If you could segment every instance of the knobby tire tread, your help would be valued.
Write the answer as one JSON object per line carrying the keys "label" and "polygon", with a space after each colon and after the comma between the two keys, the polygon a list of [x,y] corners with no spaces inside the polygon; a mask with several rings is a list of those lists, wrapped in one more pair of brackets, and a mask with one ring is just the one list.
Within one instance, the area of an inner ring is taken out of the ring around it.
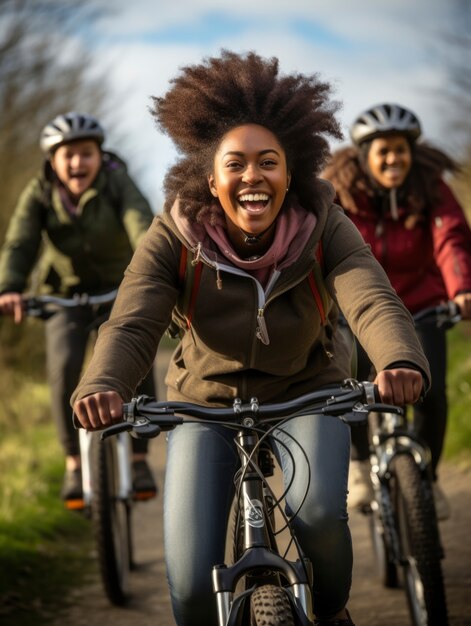
{"label": "knobby tire tread", "polygon": [[423,596],[426,614],[423,619],[415,618],[413,606],[416,599],[407,582],[407,574],[413,571],[406,561],[403,567],[407,597],[414,626],[448,626],[446,598],[441,563],[440,539],[431,483],[424,477],[411,455],[402,453],[393,459],[392,468],[395,484],[395,498],[396,518],[403,556],[414,558],[423,588]]}
{"label": "knobby tire tread", "polygon": [[280,587],[272,585],[263,585],[254,590],[251,596],[251,619],[250,626],[295,626],[295,623],[290,602],[285,591]]}

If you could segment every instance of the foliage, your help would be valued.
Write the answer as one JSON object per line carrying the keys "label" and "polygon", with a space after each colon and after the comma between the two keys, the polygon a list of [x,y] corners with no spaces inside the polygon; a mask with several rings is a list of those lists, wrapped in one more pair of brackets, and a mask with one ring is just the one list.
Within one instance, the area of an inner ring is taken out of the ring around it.
{"label": "foliage", "polygon": [[[92,65],[91,53],[79,47],[74,34],[85,29],[99,15],[90,0],[69,0],[66,4],[60,0],[1,0],[0,5],[0,103],[0,186],[2,190],[2,203],[0,211],[0,242],[3,241],[7,226],[20,192],[32,175],[38,171],[42,160],[38,145],[39,134],[43,126],[58,113],[80,109],[97,114],[103,105],[105,84],[102,78],[91,80],[86,69]],[[25,355],[30,356],[28,345],[38,346],[38,350],[42,350],[42,343],[37,327],[30,330],[27,343],[19,340],[19,333],[10,325],[2,325],[0,332],[2,350],[0,354],[0,372],[15,359],[24,360]],[[9,350],[9,346],[15,346],[15,351]]]}
{"label": "foliage", "polygon": [[449,459],[460,458],[471,461],[471,423],[469,419],[469,409],[471,405],[471,326],[469,322],[463,322],[448,333],[448,342],[449,362],[447,379],[449,403],[449,419],[445,450],[445,457]]}

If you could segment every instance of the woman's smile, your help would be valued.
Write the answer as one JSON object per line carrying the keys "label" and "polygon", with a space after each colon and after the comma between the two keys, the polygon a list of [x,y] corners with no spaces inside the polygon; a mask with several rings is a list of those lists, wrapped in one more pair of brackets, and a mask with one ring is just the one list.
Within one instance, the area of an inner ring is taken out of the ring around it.
{"label": "woman's smile", "polygon": [[254,194],[250,193],[251,194],[243,194],[239,196],[238,201],[242,208],[249,212],[257,213],[261,213],[269,206],[270,198],[269,194],[262,193],[258,193]]}

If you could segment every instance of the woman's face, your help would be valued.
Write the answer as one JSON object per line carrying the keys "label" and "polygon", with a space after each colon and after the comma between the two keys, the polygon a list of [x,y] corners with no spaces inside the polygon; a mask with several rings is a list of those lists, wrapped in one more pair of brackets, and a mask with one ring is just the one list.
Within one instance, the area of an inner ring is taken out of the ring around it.
{"label": "woman's face", "polygon": [[85,139],[83,140],[77,140],[60,146],[53,154],[51,158],[51,164],[56,174],[60,180],[73,196],[80,197],[93,183],[98,173],[102,163],[102,155],[101,150],[97,143],[92,140]]}
{"label": "woman's face", "polygon": [[367,163],[370,171],[375,180],[383,187],[387,189],[399,187],[403,184],[410,170],[412,163],[412,155],[409,143],[405,137],[400,135],[389,135],[391,136],[379,137],[373,140],[369,151]]}
{"label": "woman's face", "polygon": [[215,154],[213,173],[208,178],[211,193],[218,199],[225,213],[229,236],[234,235],[241,229],[245,232],[254,235],[260,234],[270,227],[275,220],[282,206],[290,180],[285,153],[275,135],[265,127],[255,124],[245,124],[231,130],[223,136]]}

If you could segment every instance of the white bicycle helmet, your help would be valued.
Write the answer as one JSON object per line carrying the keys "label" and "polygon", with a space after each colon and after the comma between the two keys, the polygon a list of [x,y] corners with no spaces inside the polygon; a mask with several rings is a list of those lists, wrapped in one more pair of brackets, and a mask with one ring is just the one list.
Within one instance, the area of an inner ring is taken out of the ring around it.
{"label": "white bicycle helmet", "polygon": [[41,133],[40,140],[40,146],[43,152],[47,154],[64,144],[77,139],[92,139],[96,141],[101,145],[104,140],[104,131],[97,119],[90,115],[73,112],[68,112],[55,118],[45,126]]}
{"label": "white bicycle helmet", "polygon": [[371,140],[381,135],[397,133],[404,135],[414,141],[421,135],[421,126],[419,120],[413,112],[399,105],[384,103],[373,107],[365,111],[359,115],[350,128],[350,135],[354,144],[359,145],[365,141]]}

